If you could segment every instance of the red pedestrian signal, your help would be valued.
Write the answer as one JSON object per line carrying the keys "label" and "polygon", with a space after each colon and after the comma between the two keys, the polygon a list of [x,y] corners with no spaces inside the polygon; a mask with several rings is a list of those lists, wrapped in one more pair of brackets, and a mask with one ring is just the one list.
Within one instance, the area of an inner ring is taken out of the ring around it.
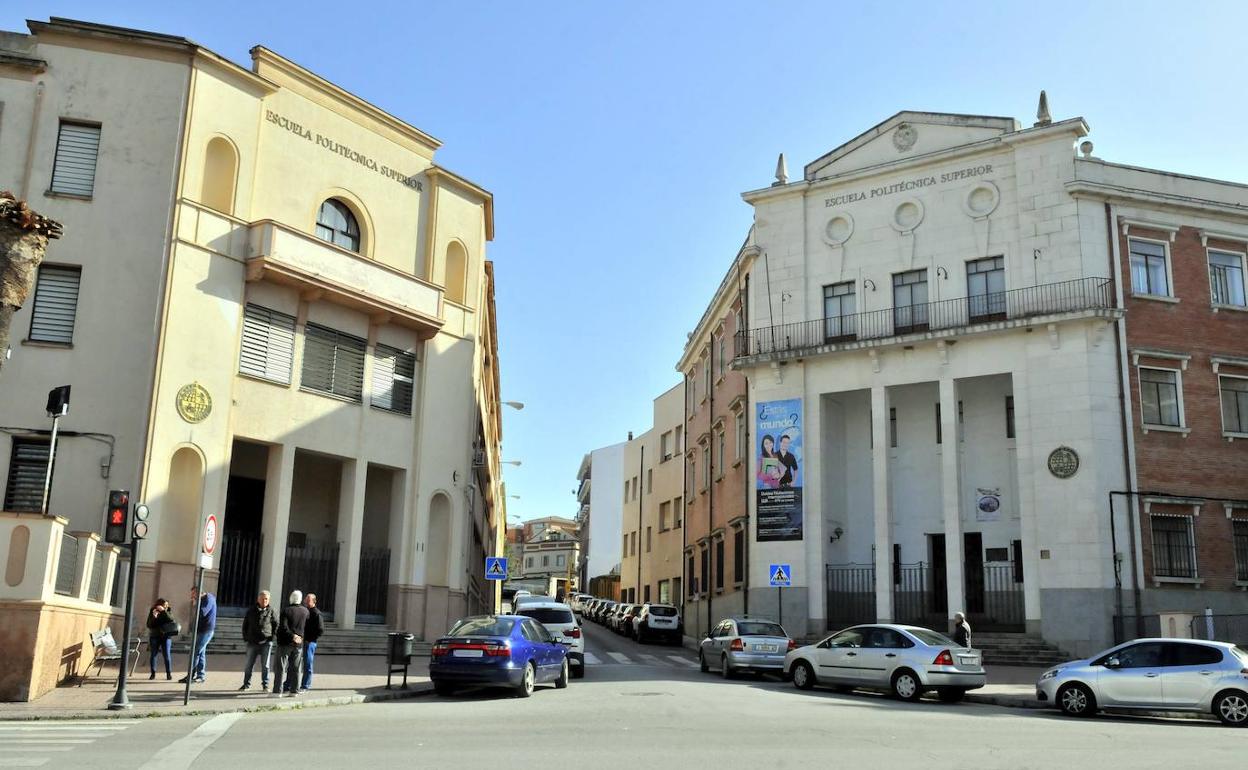
{"label": "red pedestrian signal", "polygon": [[109,497],[104,540],[112,544],[125,544],[128,540],[128,528],[127,523],[129,511],[129,495],[127,490],[113,490],[109,492]]}

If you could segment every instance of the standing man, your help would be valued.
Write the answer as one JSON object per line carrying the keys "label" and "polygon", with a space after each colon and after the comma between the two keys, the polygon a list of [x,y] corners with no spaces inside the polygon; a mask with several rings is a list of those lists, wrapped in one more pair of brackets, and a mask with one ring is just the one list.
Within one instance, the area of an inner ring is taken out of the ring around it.
{"label": "standing man", "polygon": [[323,634],[324,628],[322,614],[317,607],[317,598],[315,594],[309,592],[304,599],[304,604],[309,614],[305,627],[304,642],[304,655],[302,681],[299,690],[306,691],[310,688],[312,682],[314,670],[314,658],[318,639]]}
{"label": "standing man", "polygon": [[[215,596],[209,592],[199,596],[197,588],[191,588],[192,619],[197,625],[197,637],[195,647],[192,653],[193,657],[191,679],[194,683],[204,683],[206,676],[206,649],[214,634],[217,615],[217,606]],[[178,682],[185,684],[188,678],[183,677]]]}
{"label": "standing man", "polygon": [[309,613],[307,608],[302,605],[303,593],[295,589],[288,597],[288,605],[282,610],[276,636],[278,647],[277,664],[274,674],[273,694],[283,698],[286,694],[297,695],[300,682],[301,657],[303,638]]}
{"label": "standing man", "polygon": [[779,481],[779,486],[783,488],[792,486],[798,469],[798,463],[795,457],[789,450],[791,442],[791,437],[787,435],[782,435],[779,442],[779,450],[776,456],[780,463],[784,467],[784,472]]}
{"label": "standing man", "polygon": [[270,604],[271,593],[265,590],[260,592],[255,605],[249,609],[243,620],[242,635],[247,647],[243,684],[238,690],[243,691],[250,689],[252,674],[257,657],[261,657],[262,688],[267,691],[270,677],[270,659],[278,622],[275,609]]}

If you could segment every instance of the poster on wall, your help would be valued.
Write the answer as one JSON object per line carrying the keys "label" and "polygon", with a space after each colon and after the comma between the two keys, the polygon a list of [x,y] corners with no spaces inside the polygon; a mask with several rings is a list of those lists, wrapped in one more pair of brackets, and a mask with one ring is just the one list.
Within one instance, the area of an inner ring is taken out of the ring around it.
{"label": "poster on wall", "polygon": [[800,398],[757,403],[755,434],[757,439],[756,490],[757,540],[761,542],[799,540],[803,539],[803,485],[804,475],[802,402]]}
{"label": "poster on wall", "polygon": [[1001,497],[1000,490],[996,488],[988,489],[978,487],[976,501],[976,520],[980,522],[1000,521]]}

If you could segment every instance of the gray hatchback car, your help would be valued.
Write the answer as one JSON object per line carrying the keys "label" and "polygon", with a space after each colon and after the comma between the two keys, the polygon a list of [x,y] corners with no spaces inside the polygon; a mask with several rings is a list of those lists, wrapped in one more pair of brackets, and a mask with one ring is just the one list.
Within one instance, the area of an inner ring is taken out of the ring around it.
{"label": "gray hatchback car", "polygon": [[723,619],[700,644],[699,659],[701,671],[706,672],[714,668],[725,678],[731,678],[738,672],[783,673],[785,656],[796,644],[779,624],[768,620],[743,617]]}

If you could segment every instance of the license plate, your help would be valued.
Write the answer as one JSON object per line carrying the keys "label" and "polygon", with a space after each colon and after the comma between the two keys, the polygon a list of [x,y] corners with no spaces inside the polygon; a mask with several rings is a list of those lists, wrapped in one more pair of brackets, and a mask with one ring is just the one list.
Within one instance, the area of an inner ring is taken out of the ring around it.
{"label": "license plate", "polygon": [[459,650],[454,650],[452,654],[456,657],[473,658],[481,658],[484,654],[482,650],[470,649],[461,649]]}
{"label": "license plate", "polygon": [[959,655],[958,658],[960,663],[967,665],[978,665],[980,661],[979,656],[969,655]]}
{"label": "license plate", "polygon": [[778,651],[777,645],[756,645],[755,650],[769,653],[773,653]]}

